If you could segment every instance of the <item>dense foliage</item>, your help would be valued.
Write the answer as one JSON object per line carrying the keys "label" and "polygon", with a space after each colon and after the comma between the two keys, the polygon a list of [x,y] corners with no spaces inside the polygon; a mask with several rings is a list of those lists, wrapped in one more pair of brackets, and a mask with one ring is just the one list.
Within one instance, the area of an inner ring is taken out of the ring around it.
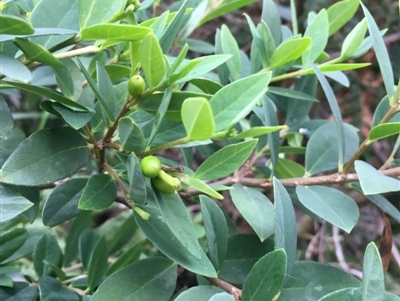
{"label": "dense foliage", "polygon": [[[214,42],[192,38],[193,31],[211,21],[255,2],[251,0],[212,1],[176,1],[164,11],[165,4],[152,0],[60,0],[7,0],[1,2],[0,27],[0,300],[133,300],[220,301],[379,300],[392,301],[400,299],[385,290],[384,274],[388,266],[392,244],[391,222],[400,223],[400,210],[382,194],[400,191],[400,168],[395,158],[400,142],[400,111],[400,84],[396,86],[389,56],[382,37],[385,31],[379,29],[368,8],[357,0],[344,0],[309,14],[307,20],[298,22],[295,1],[291,1],[289,24],[283,24],[276,4],[271,0],[262,0],[262,10],[257,18],[246,14],[241,17],[247,23],[251,46],[246,53],[227,24],[217,28]],[[352,196],[356,193],[364,196],[382,212],[386,227],[379,246],[372,242],[366,246],[361,275],[355,276],[334,266],[304,259],[298,243],[299,227],[295,222],[299,215],[311,217],[316,223],[326,225],[338,236],[339,230],[350,234],[360,219],[359,206]],[[369,67],[370,63],[359,60],[373,45],[386,93],[376,109],[368,137],[361,143],[358,127],[344,122],[332,85],[350,86],[346,71]],[[378,170],[361,157],[368,147],[383,138],[391,142],[392,151],[385,164]],[[339,55],[331,59],[326,49],[329,39],[352,19],[358,9],[366,17],[353,26],[342,42]],[[239,232],[223,204],[232,200],[236,213],[252,228],[252,235]],[[327,103],[333,119],[311,119],[311,110],[318,101]]]}

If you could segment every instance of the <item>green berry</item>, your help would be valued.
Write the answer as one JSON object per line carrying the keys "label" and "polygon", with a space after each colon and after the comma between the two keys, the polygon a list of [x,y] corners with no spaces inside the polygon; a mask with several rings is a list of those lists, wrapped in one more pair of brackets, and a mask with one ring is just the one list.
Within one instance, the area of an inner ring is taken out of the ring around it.
{"label": "green berry", "polygon": [[139,75],[135,75],[131,77],[128,82],[128,90],[130,95],[134,97],[136,97],[142,94],[145,89],[145,83],[143,78]]}
{"label": "green berry", "polygon": [[153,156],[147,156],[143,158],[141,162],[141,168],[143,173],[146,177],[153,178],[158,176],[161,170],[162,165],[161,164],[160,160],[157,157]]}

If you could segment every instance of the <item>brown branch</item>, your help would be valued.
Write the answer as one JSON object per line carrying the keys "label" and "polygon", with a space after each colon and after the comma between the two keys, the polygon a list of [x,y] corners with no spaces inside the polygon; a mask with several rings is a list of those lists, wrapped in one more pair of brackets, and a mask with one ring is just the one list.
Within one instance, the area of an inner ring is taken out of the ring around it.
{"label": "brown branch", "polygon": [[[353,182],[359,180],[358,175],[355,173],[348,174],[344,177],[338,173],[333,174],[318,176],[307,178],[300,178],[280,179],[281,184],[286,187],[295,187],[300,185],[305,186],[319,185],[336,184]],[[266,180],[267,179],[251,178],[247,178],[230,177],[213,183],[211,184],[216,184],[230,186],[237,183],[241,184],[245,186],[254,187],[271,188],[273,187],[273,183]],[[384,170],[378,171],[383,175],[393,177],[400,176],[400,167]],[[194,189],[187,189],[189,190],[180,192],[181,196],[186,197],[197,195],[201,193],[201,192]]]}
{"label": "brown branch", "polygon": [[205,277],[210,283],[224,290],[229,293],[233,296],[235,300],[239,301],[241,297],[242,291],[236,287],[227,282],[224,281],[218,278],[213,278]]}

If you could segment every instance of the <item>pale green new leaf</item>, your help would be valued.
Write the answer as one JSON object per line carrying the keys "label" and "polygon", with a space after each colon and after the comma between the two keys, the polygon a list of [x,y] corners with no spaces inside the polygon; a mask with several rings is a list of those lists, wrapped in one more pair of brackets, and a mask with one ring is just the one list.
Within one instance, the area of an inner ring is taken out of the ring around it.
{"label": "pale green new leaf", "polygon": [[357,10],[360,2],[359,0],[346,0],[342,1],[338,1],[327,9],[328,16],[329,20],[329,37],[336,32],[346,23],[351,19]]}
{"label": "pale green new leaf", "polygon": [[313,62],[322,54],[327,44],[328,39],[329,35],[329,23],[327,11],[323,8],[312,20],[310,24],[308,25],[304,34],[304,37],[308,37],[312,39],[311,45],[303,55],[303,65],[307,65],[307,59]]}
{"label": "pale green new leaf", "polygon": [[368,25],[365,19],[361,20],[346,37],[343,43],[341,51],[340,60],[344,60],[352,56],[357,51],[364,39],[367,29]]}
{"label": "pale green new leaf", "polygon": [[186,175],[182,175],[184,176],[177,176],[182,182],[208,195],[217,199],[222,200],[223,196],[201,180],[200,180],[196,178],[190,177]]}
{"label": "pale green new leaf", "polygon": [[371,130],[369,134],[369,138],[370,142],[385,138],[390,136],[395,135],[400,133],[400,122],[390,122],[392,123],[379,124],[371,129]]}
{"label": "pale green new leaf", "polygon": [[181,112],[182,120],[185,127],[187,134],[188,140],[205,140],[211,138],[214,132],[215,127],[214,122],[213,116],[211,108],[207,99],[203,97],[192,97],[186,99],[183,103]]}
{"label": "pale green new leaf", "polygon": [[129,41],[134,41],[143,40],[148,34],[152,32],[152,29],[143,26],[123,24],[97,24],[85,28],[80,32],[80,36],[82,40],[106,40]]}
{"label": "pale green new leaf", "polygon": [[149,84],[149,89],[153,88],[159,84],[163,78],[166,72],[165,62],[162,50],[158,41],[154,34],[148,34],[144,39],[141,44],[139,50],[139,60],[143,69],[144,73]]}
{"label": "pale green new leaf", "polygon": [[298,58],[303,55],[303,54],[311,44],[312,40],[311,38],[306,37],[302,38],[292,39],[288,40],[279,45],[272,56],[270,68],[276,68],[284,65]]}
{"label": "pale green new leaf", "polygon": [[223,25],[221,29],[221,42],[222,50],[224,54],[230,54],[233,56],[226,63],[231,75],[234,80],[238,80],[240,77],[242,67],[241,64],[240,50],[235,38],[234,37],[226,25]]}
{"label": "pale green new leaf", "polygon": [[223,148],[211,155],[206,161],[201,164],[197,170],[194,175],[195,178],[205,180],[212,180],[216,179],[221,178],[230,174],[236,170],[247,160],[254,148],[258,140],[254,139],[247,141],[230,145]]}
{"label": "pale green new leaf", "polygon": [[34,29],[31,24],[24,20],[24,19],[11,15],[7,15],[1,14],[0,17],[0,34],[17,35],[29,35],[34,33]]}

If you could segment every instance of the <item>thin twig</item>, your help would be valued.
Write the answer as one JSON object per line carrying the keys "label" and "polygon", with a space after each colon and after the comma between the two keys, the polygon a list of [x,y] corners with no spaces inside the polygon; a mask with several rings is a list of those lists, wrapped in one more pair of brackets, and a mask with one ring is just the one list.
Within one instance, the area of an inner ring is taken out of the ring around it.
{"label": "thin twig", "polygon": [[350,267],[345,260],[343,252],[343,249],[340,241],[340,237],[339,228],[335,226],[333,226],[333,237],[332,235],[334,245],[335,247],[335,254],[338,261],[339,265],[344,271],[348,272],[350,271]]}
{"label": "thin twig", "polygon": [[215,278],[205,277],[210,283],[224,290],[232,295],[235,299],[236,300],[240,300],[241,296],[241,290],[229,283],[222,280],[218,278]]}

